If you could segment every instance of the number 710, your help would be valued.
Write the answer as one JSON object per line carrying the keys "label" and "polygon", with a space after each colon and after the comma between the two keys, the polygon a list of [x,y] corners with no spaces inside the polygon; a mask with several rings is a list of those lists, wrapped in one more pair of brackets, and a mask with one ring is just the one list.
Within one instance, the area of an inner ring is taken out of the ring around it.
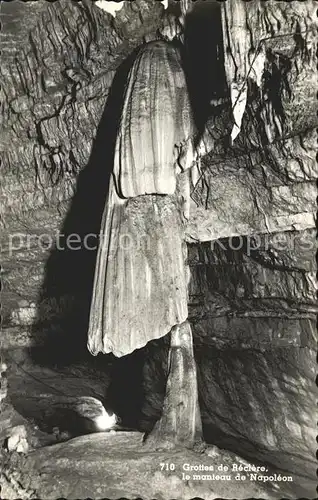
{"label": "number 710", "polygon": [[161,472],[163,470],[170,471],[168,470],[172,471],[175,470],[175,464],[173,463],[160,463]]}

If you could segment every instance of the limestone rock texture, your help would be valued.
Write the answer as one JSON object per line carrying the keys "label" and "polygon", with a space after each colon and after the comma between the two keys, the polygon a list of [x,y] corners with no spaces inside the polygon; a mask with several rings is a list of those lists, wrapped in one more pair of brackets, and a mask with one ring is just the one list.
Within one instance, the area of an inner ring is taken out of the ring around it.
{"label": "limestone rock texture", "polygon": [[[183,11],[188,12],[183,22],[177,2],[165,10],[161,2],[141,0],[126,2],[115,18],[88,1],[5,1],[1,7],[1,162],[0,180],[2,312],[1,355],[7,367],[9,405],[3,410],[6,399],[0,402],[1,437],[8,426],[19,425],[18,416],[39,427],[34,448],[55,442],[43,416],[43,404],[54,394],[109,399],[126,426],[145,431],[151,429],[162,413],[168,369],[169,334],[118,360],[111,355],[91,356],[86,349],[87,333],[99,234],[113,166],[117,134],[129,74],[142,44],[182,36],[192,58],[186,75],[191,105],[203,115],[193,117],[201,134],[196,145],[201,158],[190,178],[189,216],[184,229],[190,275],[186,307],[193,334],[199,393],[199,403],[205,440],[247,460],[262,463],[294,475],[294,483],[276,491],[278,498],[314,497],[313,469],[316,431],[312,414],[317,393],[314,383],[316,336],[315,316],[317,312],[315,270],[316,127],[316,2],[245,1],[237,22],[235,0],[226,2],[229,38],[224,38],[224,15],[219,2],[183,2]],[[44,470],[51,476],[55,453],[70,464],[74,445],[80,455],[88,437],[53,449]],[[247,93],[234,114],[233,102],[243,78]],[[13,498],[22,497],[21,484],[14,486],[2,478]],[[23,459],[5,458],[8,470],[17,464],[27,469]],[[217,491],[214,497],[237,498],[236,490]],[[25,479],[25,496],[30,499],[36,488]],[[83,494],[74,489],[74,498],[91,496],[82,481]],[[176,478],[165,489],[183,490]],[[253,489],[241,497],[266,496]],[[236,122],[240,130],[234,139],[230,137]],[[141,283],[140,292],[147,296],[147,283]],[[178,177],[188,185],[188,171]],[[78,461],[78,474],[82,477],[84,464]],[[211,499],[202,490],[195,490],[196,495]],[[230,56],[240,72],[234,74]]]}
{"label": "limestone rock texture", "polygon": [[[34,483],[41,498],[54,499],[58,497],[64,497],[72,500],[78,498],[108,498],[112,499],[123,498],[163,499],[172,497],[181,500],[189,500],[196,497],[212,500],[219,498],[231,498],[233,491],[230,481],[209,482],[194,478],[192,472],[188,481],[182,480],[182,468],[184,463],[189,464],[210,466],[212,454],[215,464],[224,464],[230,469],[234,464],[244,466],[246,462],[233,454],[211,448],[198,457],[196,453],[189,450],[176,450],[172,456],[167,452],[153,453],[145,452],[141,444],[143,434],[136,432],[120,432],[116,435],[107,433],[84,436],[68,442],[37,450],[28,456],[27,465],[34,474]],[[236,498],[244,499],[247,495],[251,497],[270,499],[280,498],[275,490],[269,486],[255,484],[247,478],[236,485]],[[171,470],[162,469],[158,464],[173,464]],[[51,477],[53,473],[55,480],[53,485]],[[71,473],[73,478],[72,482],[68,481]],[[42,471],[40,476],[38,470]]]}

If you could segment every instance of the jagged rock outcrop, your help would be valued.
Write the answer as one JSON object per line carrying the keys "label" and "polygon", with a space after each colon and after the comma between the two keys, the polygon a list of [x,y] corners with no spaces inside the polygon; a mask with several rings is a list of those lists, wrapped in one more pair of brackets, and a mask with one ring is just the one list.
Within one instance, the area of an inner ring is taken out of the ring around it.
{"label": "jagged rock outcrop", "polygon": [[[239,133],[247,101],[248,91],[248,83],[253,82],[262,92],[262,106],[260,118],[264,126],[265,137],[271,142],[284,133],[284,123],[286,119],[286,112],[280,101],[284,92],[290,99],[291,91],[287,75],[294,62],[289,59],[299,52],[302,60],[307,66],[309,61],[314,65],[314,27],[312,21],[315,9],[313,2],[309,2],[300,6],[290,5],[282,5],[276,10],[273,3],[266,5],[258,1],[247,3],[230,1],[222,6],[222,17],[225,71],[230,90],[231,102],[235,123],[231,135],[233,142]],[[289,52],[287,59],[282,49],[287,45]],[[301,66],[296,66],[297,75]],[[289,39],[293,33],[293,42]],[[272,86],[274,79],[276,90]],[[291,45],[295,45],[292,53]]]}

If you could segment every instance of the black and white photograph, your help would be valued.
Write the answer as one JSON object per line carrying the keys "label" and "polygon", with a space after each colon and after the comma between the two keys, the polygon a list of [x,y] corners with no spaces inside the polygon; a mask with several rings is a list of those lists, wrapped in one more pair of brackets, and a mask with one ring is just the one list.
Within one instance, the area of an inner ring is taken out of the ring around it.
{"label": "black and white photograph", "polygon": [[317,498],[317,397],[317,203],[317,1],[266,0],[13,0],[0,2],[0,97],[1,107],[0,230],[1,262],[0,411],[0,500],[112,499],[147,500],[234,499],[291,500]]}

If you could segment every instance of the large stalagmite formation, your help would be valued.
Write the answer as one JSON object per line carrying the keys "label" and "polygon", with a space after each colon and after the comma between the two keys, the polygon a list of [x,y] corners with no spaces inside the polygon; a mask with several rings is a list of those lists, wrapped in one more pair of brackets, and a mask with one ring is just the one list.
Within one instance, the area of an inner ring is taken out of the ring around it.
{"label": "large stalagmite formation", "polygon": [[147,437],[146,442],[147,449],[171,449],[182,446],[191,448],[202,444],[202,427],[198,396],[197,375],[197,369],[194,356],[192,332],[190,324],[187,320],[184,324],[174,326],[171,331],[170,346],[168,358],[168,373],[161,418],[157,420],[151,432]]}

